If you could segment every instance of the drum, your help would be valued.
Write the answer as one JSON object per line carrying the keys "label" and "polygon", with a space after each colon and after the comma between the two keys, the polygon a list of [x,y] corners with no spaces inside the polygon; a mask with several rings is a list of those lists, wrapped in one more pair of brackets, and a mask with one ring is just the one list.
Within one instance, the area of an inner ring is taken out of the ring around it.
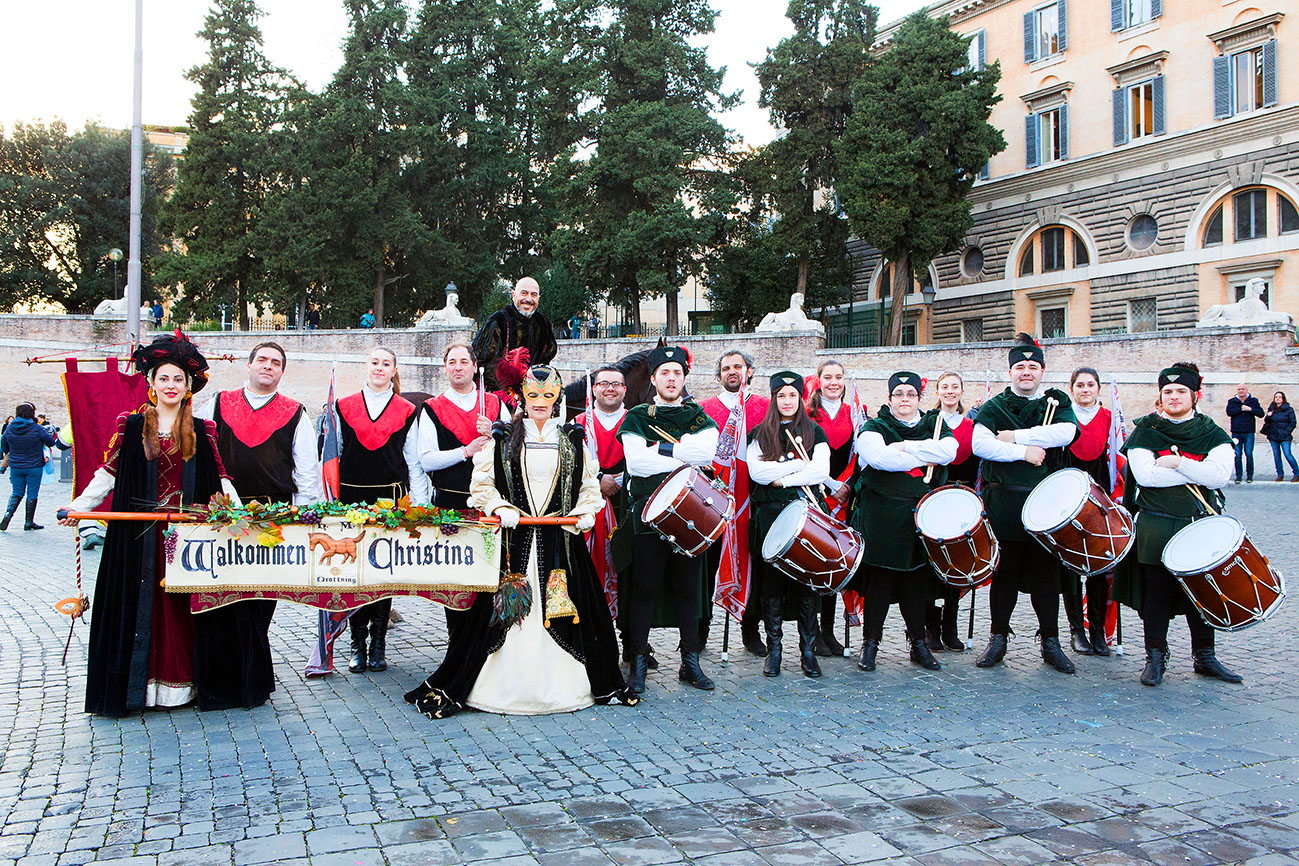
{"label": "drum", "polygon": [[718,481],[711,481],[699,470],[690,466],[681,466],[668,475],[647,501],[641,513],[642,522],[652,527],[680,553],[692,557],[699,555],[721,536],[726,524],[734,516],[734,498]]}
{"label": "drum", "polygon": [[1217,515],[1200,519],[1178,531],[1165,546],[1162,556],[1163,566],[1179,580],[1187,595],[1210,626],[1225,631],[1241,630],[1264,620],[1276,612],[1285,596],[1284,578],[1253,545],[1239,520],[1226,515]]}
{"label": "drum", "polygon": [[1069,467],[1053,473],[1041,481],[1026,498],[1021,514],[1025,529],[1075,573],[1086,576],[1108,571],[1129,552],[1135,541],[1134,522],[1128,511],[1114,502],[1085,471]]}
{"label": "drum", "polygon": [[773,522],[762,544],[762,555],[765,560],[796,581],[821,594],[828,595],[844,590],[862,562],[863,540],[860,533],[830,515],[809,506],[807,500],[799,499],[787,504]]}
{"label": "drum", "polygon": [[969,488],[957,485],[947,485],[933,490],[920,500],[915,509],[915,524],[934,570],[945,583],[958,588],[976,588],[990,581],[999,564],[1000,547],[988,521],[981,498]]}

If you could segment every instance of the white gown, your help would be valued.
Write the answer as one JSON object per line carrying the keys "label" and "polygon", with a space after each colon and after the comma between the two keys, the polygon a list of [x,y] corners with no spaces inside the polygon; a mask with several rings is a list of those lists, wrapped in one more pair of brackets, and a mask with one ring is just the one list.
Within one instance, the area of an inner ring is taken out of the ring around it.
{"label": "white gown", "polygon": [[[465,703],[476,709],[500,714],[535,715],[576,711],[594,705],[594,698],[585,666],[555,643],[544,627],[542,609],[544,590],[539,578],[536,544],[530,550],[526,573],[533,595],[532,609],[522,623],[508,630],[503,646],[488,657]],[[559,453],[556,446],[564,432],[558,418],[549,420],[539,433],[534,422],[525,419],[523,461],[530,513],[540,515],[552,496],[557,479]],[[507,502],[496,489],[494,463],[495,441],[489,441],[475,457],[469,504],[489,515]],[[594,515],[603,506],[593,460],[585,459],[582,483],[571,516]]]}

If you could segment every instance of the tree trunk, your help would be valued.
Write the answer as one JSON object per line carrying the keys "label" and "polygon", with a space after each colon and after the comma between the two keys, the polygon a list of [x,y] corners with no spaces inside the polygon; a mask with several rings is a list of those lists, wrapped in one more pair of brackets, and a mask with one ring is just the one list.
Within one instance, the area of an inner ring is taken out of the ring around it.
{"label": "tree trunk", "polygon": [[248,311],[247,296],[245,288],[242,281],[237,284],[236,297],[236,303],[238,314],[239,329],[246,332],[250,330],[250,319]]}
{"label": "tree trunk", "polygon": [[902,343],[902,336],[905,319],[906,300],[912,286],[910,259],[908,253],[903,253],[893,264],[892,310],[891,314],[890,335],[888,345],[899,347]]}
{"label": "tree trunk", "polygon": [[379,267],[376,271],[376,278],[374,287],[373,308],[375,321],[374,328],[383,328],[384,322],[385,268]]}
{"label": "tree trunk", "polygon": [[627,293],[628,305],[628,311],[631,325],[633,326],[633,333],[642,334],[644,330],[642,324],[639,293],[637,290],[632,290]]}
{"label": "tree trunk", "polygon": [[804,295],[804,299],[806,302],[806,292],[809,269],[809,255],[805,252],[799,256],[799,264],[797,286],[797,292]]}
{"label": "tree trunk", "polygon": [[678,336],[679,294],[678,290],[673,290],[665,295],[666,323],[665,334],[669,336]]}

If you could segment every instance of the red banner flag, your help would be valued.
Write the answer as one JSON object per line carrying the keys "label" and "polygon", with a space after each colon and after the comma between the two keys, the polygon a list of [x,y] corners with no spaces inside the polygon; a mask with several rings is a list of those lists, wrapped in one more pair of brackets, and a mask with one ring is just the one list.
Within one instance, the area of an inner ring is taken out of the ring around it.
{"label": "red banner flag", "polygon": [[748,530],[750,514],[749,478],[746,455],[747,445],[747,427],[745,413],[746,392],[742,388],[735,407],[731,412],[719,438],[714,463],[715,476],[726,485],[735,500],[735,517],[726,524],[722,538],[721,561],[717,575],[713,603],[719,605],[736,620],[741,620],[748,599],[751,583],[751,565],[748,540]]}
{"label": "red banner flag", "polygon": [[[117,430],[117,419],[121,413],[137,411],[148,399],[148,384],[142,375],[119,371],[117,358],[107,358],[107,369],[102,372],[80,372],[75,358],[67,358],[65,372],[62,377],[72,430],[74,475],[73,497],[80,495],[104,460],[110,442]],[[112,511],[111,494],[95,511]]]}

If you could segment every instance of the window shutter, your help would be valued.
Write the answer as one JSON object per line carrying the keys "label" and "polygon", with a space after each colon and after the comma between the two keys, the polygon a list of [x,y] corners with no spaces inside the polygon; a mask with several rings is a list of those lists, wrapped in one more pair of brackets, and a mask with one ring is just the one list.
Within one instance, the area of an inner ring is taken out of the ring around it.
{"label": "window shutter", "polygon": [[1025,120],[1026,146],[1026,167],[1030,169],[1037,167],[1040,163],[1038,152],[1039,119],[1037,114],[1029,114]]}
{"label": "window shutter", "polygon": [[1034,12],[1024,13],[1023,19],[1024,21],[1024,58],[1026,63],[1031,63],[1037,59],[1037,52],[1036,16]]}
{"label": "window shutter", "polygon": [[1262,46],[1263,58],[1263,107],[1270,107],[1276,105],[1278,100],[1277,87],[1277,41],[1274,39],[1267,42]]}
{"label": "window shutter", "polygon": [[1126,0],[1110,0],[1111,8],[1111,32],[1117,32],[1124,29],[1124,9]]}
{"label": "window shutter", "polygon": [[1058,24],[1058,36],[1059,50],[1062,52],[1067,49],[1067,0],[1057,0]]}
{"label": "window shutter", "polygon": [[986,66],[986,31],[980,31],[977,35],[978,45],[977,49],[978,63],[978,69],[983,70]]}
{"label": "window shutter", "polygon": [[1230,69],[1230,56],[1222,55],[1213,58],[1214,119],[1223,119],[1231,116]]}
{"label": "window shutter", "polygon": [[1126,103],[1127,92],[1126,88],[1119,87],[1112,92],[1113,106],[1113,138],[1114,146],[1121,146],[1127,142]]}
{"label": "window shutter", "polygon": [[1152,82],[1152,97],[1153,135],[1164,135],[1166,128],[1165,113],[1166,109],[1165,90],[1165,77],[1161,75],[1155,77]]}
{"label": "window shutter", "polygon": [[1152,20],[1161,17],[1162,13],[1162,0],[1151,0],[1151,16]]}
{"label": "window shutter", "polygon": [[1060,159],[1067,159],[1069,155],[1069,143],[1068,104],[1064,104],[1059,108],[1060,150]]}

